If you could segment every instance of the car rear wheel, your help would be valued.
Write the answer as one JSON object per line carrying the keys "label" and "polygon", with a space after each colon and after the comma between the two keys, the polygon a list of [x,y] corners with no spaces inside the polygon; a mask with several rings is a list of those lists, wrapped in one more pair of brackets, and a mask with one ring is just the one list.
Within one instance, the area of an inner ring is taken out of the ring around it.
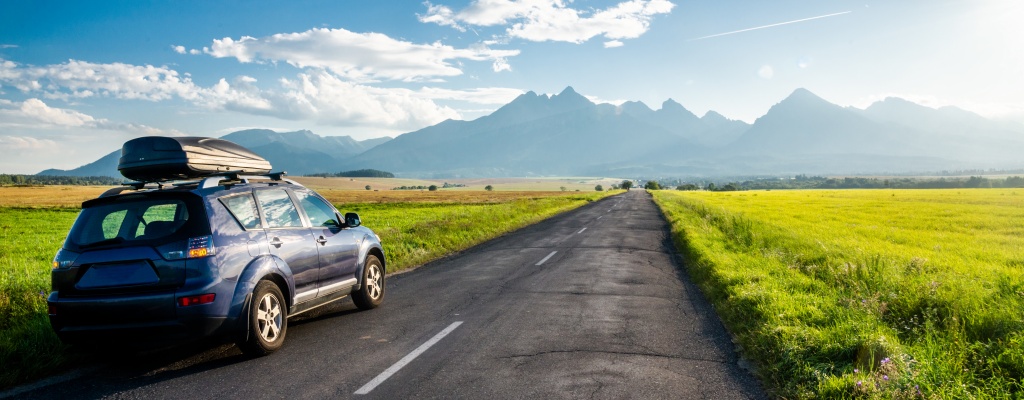
{"label": "car rear wheel", "polygon": [[277,285],[264,279],[258,283],[250,300],[249,309],[249,327],[247,336],[243,342],[239,344],[244,353],[256,356],[261,356],[269,354],[280,348],[283,344],[287,328],[287,307],[282,294]]}
{"label": "car rear wheel", "polygon": [[368,256],[363,269],[362,284],[358,290],[351,295],[354,303],[359,309],[366,310],[372,309],[378,307],[383,301],[385,289],[385,283],[384,268],[377,257],[371,255]]}

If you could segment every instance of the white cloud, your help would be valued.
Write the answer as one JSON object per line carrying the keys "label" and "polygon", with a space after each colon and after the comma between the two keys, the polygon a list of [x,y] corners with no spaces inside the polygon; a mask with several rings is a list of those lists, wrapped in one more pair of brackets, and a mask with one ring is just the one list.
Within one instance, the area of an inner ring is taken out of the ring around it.
{"label": "white cloud", "polygon": [[193,84],[189,77],[182,77],[175,71],[166,67],[140,66],[121,63],[101,64],[72,60],[62,64],[54,64],[41,67],[25,66],[6,60],[0,60],[0,83],[6,83],[24,92],[42,91],[45,97],[61,99],[94,97],[94,96],[157,101],[178,97],[190,100],[196,99],[202,95],[200,88]]}
{"label": "white cloud", "polygon": [[483,45],[460,49],[437,42],[430,44],[418,44],[394,39],[379,33],[357,33],[342,29],[315,28],[304,32],[280,34],[262,38],[244,36],[237,40],[231,38],[217,39],[203,51],[217,58],[232,57],[243,63],[256,62],[284,62],[300,68],[323,68],[350,80],[366,82],[380,79],[410,81],[417,81],[435,77],[454,76],[462,74],[462,70],[451,63],[461,60],[481,61],[492,60],[497,65],[507,65],[506,59],[519,54],[519,50],[496,50]]}
{"label": "white cloud", "polygon": [[171,46],[174,51],[180,54],[186,54],[186,48],[183,46],[177,45],[173,45]]}
{"label": "white cloud", "polygon": [[0,104],[0,127],[9,129],[54,130],[63,130],[71,128],[78,128],[119,132],[137,136],[154,135],[179,136],[183,133],[173,130],[163,130],[139,124],[113,122],[106,119],[98,118],[70,109],[51,107],[41,100],[35,98],[31,98],[19,103],[7,101]]}
{"label": "white cloud", "polygon": [[428,87],[424,87],[415,92],[415,96],[435,100],[450,100],[463,101],[478,104],[501,105],[509,103],[524,92],[518,89],[494,87],[488,88],[478,88],[466,90],[454,90]]}
{"label": "white cloud", "polygon": [[16,48],[20,47],[18,45],[10,44],[0,44],[0,49],[12,48]]}
{"label": "white cloud", "polygon": [[505,58],[498,58],[493,61],[492,67],[494,72],[511,71],[511,67]]}
{"label": "white cloud", "polygon": [[459,114],[451,108],[439,106],[432,101],[417,96],[411,90],[398,88],[377,88],[344,81],[322,70],[308,74],[300,74],[298,80],[286,82],[284,86],[292,89],[282,95],[287,105],[298,111],[312,115],[319,122],[335,125],[367,125],[397,129],[416,129],[450,119],[460,119]]}
{"label": "white cloud", "polygon": [[[263,83],[250,76],[239,76],[231,80],[223,78],[209,87],[196,86],[187,75],[164,67],[136,66],[125,64],[97,64],[72,60],[67,63],[40,67],[19,65],[9,61],[0,60],[0,83],[8,84],[28,93],[41,94],[43,99],[64,99],[94,97],[107,97],[156,101],[179,99],[211,111],[228,110],[247,114],[271,116],[287,120],[307,120],[326,125],[392,130],[417,129],[448,119],[462,117],[454,109],[436,104],[435,100],[450,100],[489,105],[507,103],[520,94],[520,89],[486,88],[455,90],[426,87],[416,90],[401,88],[380,88],[347,80],[321,68],[313,68],[290,79],[282,78],[275,82]],[[67,127],[116,130],[136,134],[175,134],[140,125],[115,123],[70,110],[46,106],[43,100],[33,98],[20,103],[0,103],[0,126],[44,128]]]}
{"label": "white cloud", "polygon": [[620,99],[608,100],[600,98],[596,96],[588,95],[584,95],[588,100],[596,104],[611,104],[617,106],[619,106],[628,101],[629,100]]}
{"label": "white cloud", "polygon": [[613,41],[608,41],[604,42],[604,47],[607,48],[611,48],[620,47],[624,45],[625,44],[621,41],[617,40],[611,40]]}
{"label": "white cloud", "polygon": [[0,136],[0,148],[15,150],[34,150],[53,149],[57,147],[57,142],[47,139],[43,139],[26,136]]}
{"label": "white cloud", "polygon": [[591,12],[569,8],[565,0],[475,0],[465,9],[455,12],[448,7],[427,2],[427,13],[419,16],[420,22],[451,26],[464,31],[462,24],[481,26],[509,25],[505,32],[510,36],[533,41],[560,41],[581,43],[600,35],[611,40],[636,38],[647,32],[654,15],[671,13],[675,5],[667,0],[630,0],[602,10]]}
{"label": "white cloud", "polygon": [[758,76],[759,76],[766,79],[771,79],[774,75],[774,70],[772,66],[768,65],[762,65],[757,72]]}

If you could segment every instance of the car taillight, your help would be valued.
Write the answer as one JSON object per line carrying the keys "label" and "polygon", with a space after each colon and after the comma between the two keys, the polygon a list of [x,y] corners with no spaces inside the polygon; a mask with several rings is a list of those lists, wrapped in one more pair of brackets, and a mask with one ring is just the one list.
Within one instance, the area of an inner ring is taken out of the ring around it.
{"label": "car taillight", "polygon": [[65,250],[66,249],[60,249],[56,254],[52,262],[52,268],[55,269],[67,268],[73,265],[79,254]]}
{"label": "car taillight", "polygon": [[188,239],[185,250],[176,250],[163,252],[163,257],[168,260],[188,259],[199,258],[215,255],[215,248],[213,244],[212,235],[204,235],[206,236],[195,237]]}
{"label": "car taillight", "polygon": [[182,307],[186,307],[196,305],[208,304],[214,302],[215,298],[215,294],[206,294],[191,296],[177,297],[178,305]]}

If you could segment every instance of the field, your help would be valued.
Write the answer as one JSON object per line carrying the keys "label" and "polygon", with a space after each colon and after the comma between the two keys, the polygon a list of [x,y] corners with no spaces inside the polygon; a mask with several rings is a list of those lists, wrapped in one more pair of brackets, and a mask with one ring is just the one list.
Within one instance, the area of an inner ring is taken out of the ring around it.
{"label": "field", "polygon": [[1024,189],[975,189],[971,190],[914,190],[770,191],[724,193],[655,191],[655,198],[672,224],[674,239],[685,260],[688,272],[711,300],[738,343],[743,354],[754,362],[759,376],[775,397],[793,398],[1024,398]]}
{"label": "field", "polygon": [[[445,183],[464,185],[466,186],[444,189],[440,191],[483,191],[486,186],[491,185],[495,192],[508,191],[520,192],[525,191],[564,191],[571,191],[592,192],[598,183],[608,190],[614,184],[620,183],[623,179],[611,178],[571,177],[553,178],[549,177],[537,178],[490,178],[470,179],[464,178],[454,179],[430,179],[376,178],[348,178],[288,177],[319,191],[323,189],[364,190],[367,185],[371,186],[371,191],[376,190],[383,192],[402,186],[425,186],[436,185],[440,188]],[[394,192],[414,192],[418,190],[406,191],[399,191]]]}
{"label": "field", "polygon": [[[52,332],[47,318],[45,297],[49,291],[50,263],[78,213],[82,201],[94,197],[107,188],[88,187],[1,187],[0,192],[0,366],[0,388],[50,374],[74,362]],[[616,192],[507,192],[439,191],[435,192],[349,191],[334,189],[323,192],[342,212],[358,212],[364,224],[381,236],[385,249],[389,272],[396,272],[456,252],[513,230],[580,206]]]}

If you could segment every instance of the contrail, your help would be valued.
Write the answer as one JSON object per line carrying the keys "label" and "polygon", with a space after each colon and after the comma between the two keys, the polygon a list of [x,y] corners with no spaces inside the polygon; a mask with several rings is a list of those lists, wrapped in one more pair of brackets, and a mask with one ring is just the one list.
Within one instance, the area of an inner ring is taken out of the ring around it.
{"label": "contrail", "polygon": [[688,40],[689,41],[693,41],[728,35],[744,32],[767,28],[790,24],[806,21],[841,15],[850,13],[853,11],[845,11],[842,12],[818,16],[796,20],[761,26],[728,32],[711,35]]}

